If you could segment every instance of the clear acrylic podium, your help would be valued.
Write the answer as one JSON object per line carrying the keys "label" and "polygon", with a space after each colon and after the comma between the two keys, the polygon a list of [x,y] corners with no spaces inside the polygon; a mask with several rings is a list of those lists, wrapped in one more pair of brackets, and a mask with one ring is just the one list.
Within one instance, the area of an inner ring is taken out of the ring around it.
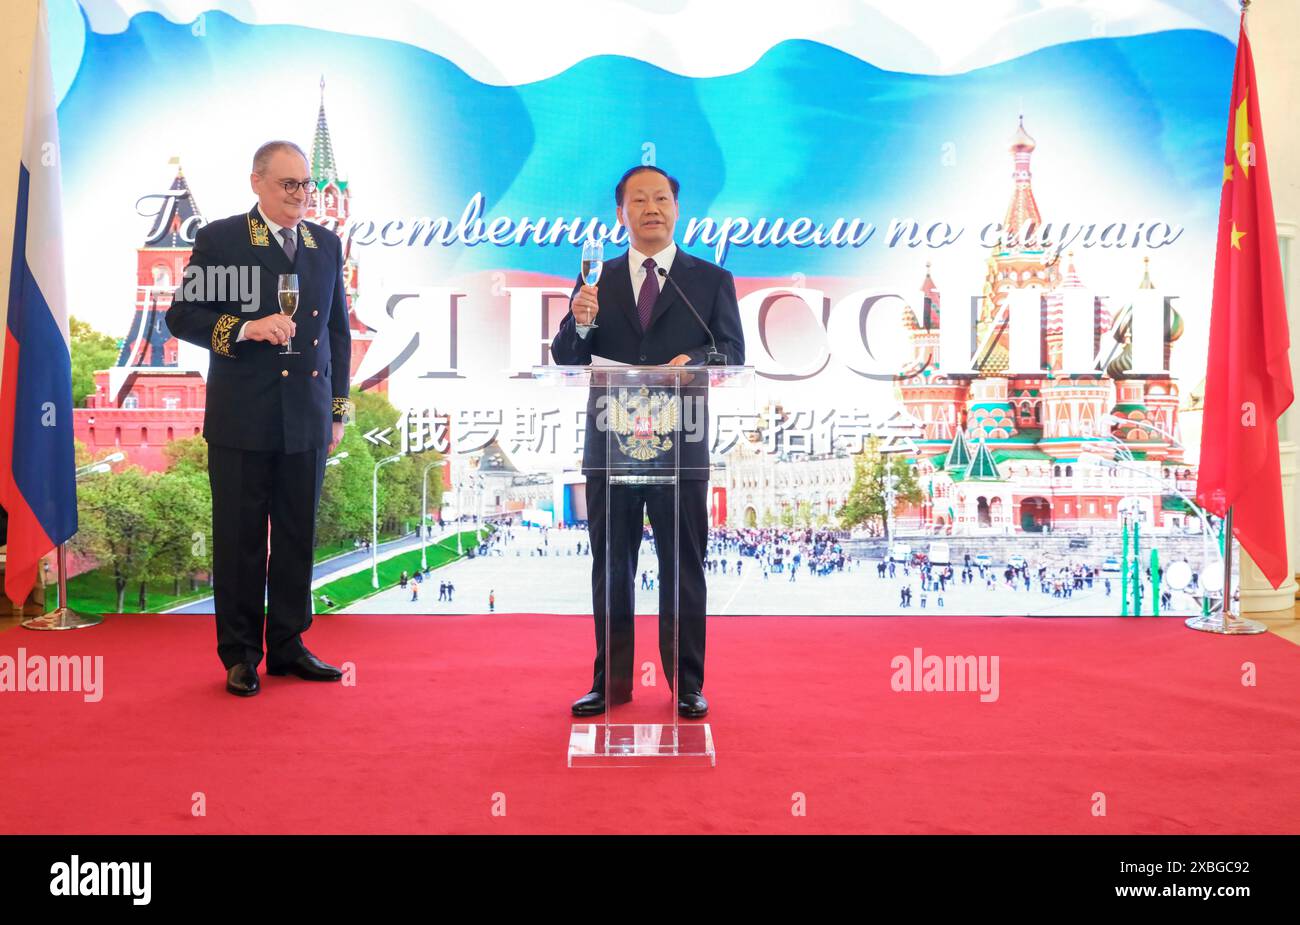
{"label": "clear acrylic podium", "polygon": [[[592,610],[598,645],[603,641],[603,666],[605,714],[572,725],[568,749],[568,766],[654,765],[669,760],[713,766],[717,759],[709,722],[678,718],[676,694],[683,680],[679,670],[683,619],[703,649],[705,613],[700,595],[698,612],[683,613],[679,564],[683,548],[681,509],[683,481],[704,481],[706,518],[710,452],[707,399],[711,389],[753,386],[753,366],[535,366],[531,374],[544,385],[587,388],[587,418],[583,465],[588,478],[603,481],[603,506],[597,496],[588,512],[592,542]],[[643,539],[652,539],[657,557],[661,675],[645,662],[637,665],[634,648],[635,597],[645,568],[637,565]],[[707,524],[700,549],[694,537],[687,537],[688,554],[707,552]],[[643,538],[642,502],[656,532]],[[663,548],[671,538],[671,551]]]}

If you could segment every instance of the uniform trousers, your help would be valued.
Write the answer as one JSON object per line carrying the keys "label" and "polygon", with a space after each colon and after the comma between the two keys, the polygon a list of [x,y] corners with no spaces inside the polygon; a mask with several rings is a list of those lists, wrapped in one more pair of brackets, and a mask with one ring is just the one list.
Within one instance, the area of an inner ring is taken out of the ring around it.
{"label": "uniform trousers", "polygon": [[310,584],[312,579],[316,518],[327,456],[327,447],[297,453],[263,452],[209,445],[209,475],[213,507],[213,584],[219,657],[227,669],[240,662],[256,666],[263,658],[263,633],[268,662],[274,666],[291,662],[307,651],[300,637],[312,624]]}

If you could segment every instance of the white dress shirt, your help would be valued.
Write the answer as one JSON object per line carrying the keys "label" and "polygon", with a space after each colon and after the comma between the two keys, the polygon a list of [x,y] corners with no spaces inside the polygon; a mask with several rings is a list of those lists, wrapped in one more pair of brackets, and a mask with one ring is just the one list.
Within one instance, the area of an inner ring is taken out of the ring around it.
{"label": "white dress shirt", "polygon": [[[639,301],[641,288],[645,281],[646,273],[643,263],[647,257],[653,257],[657,267],[670,273],[677,249],[675,243],[671,241],[668,245],[655,254],[647,255],[630,246],[628,252],[628,264],[634,298]],[[659,276],[656,268],[656,281],[661,292],[666,284]],[[579,335],[585,339],[590,331],[578,330]]]}
{"label": "white dress shirt", "polygon": [[[286,226],[278,225],[267,218],[259,203],[257,207],[258,214],[270,230],[271,235],[283,251],[283,239],[280,233]],[[246,325],[241,325],[236,341],[241,342],[247,340],[245,333],[245,329]],[[298,235],[296,225],[292,230],[294,233],[296,246],[298,244],[297,239]]]}

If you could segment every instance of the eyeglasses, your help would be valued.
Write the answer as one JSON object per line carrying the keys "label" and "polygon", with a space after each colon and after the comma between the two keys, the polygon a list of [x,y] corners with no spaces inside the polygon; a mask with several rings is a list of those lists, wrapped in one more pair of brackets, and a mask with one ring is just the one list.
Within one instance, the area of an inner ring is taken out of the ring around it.
{"label": "eyeglasses", "polygon": [[275,181],[281,186],[285,193],[291,195],[301,190],[310,196],[314,191],[314,181],[310,178],[303,180],[289,180]]}

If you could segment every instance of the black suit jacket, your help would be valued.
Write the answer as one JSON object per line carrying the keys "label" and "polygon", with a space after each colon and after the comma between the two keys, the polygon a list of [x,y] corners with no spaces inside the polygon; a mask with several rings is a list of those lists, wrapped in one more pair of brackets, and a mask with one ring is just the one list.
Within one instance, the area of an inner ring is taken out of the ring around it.
{"label": "black suit jacket", "polygon": [[[566,315],[550,347],[553,360],[560,365],[589,365],[595,356],[633,365],[665,365],[681,353],[691,357],[689,365],[703,366],[709,349],[709,338],[670,282],[660,278],[661,293],[653,309],[647,330],[641,330],[628,264],[627,252],[606,262],[599,281],[597,327],[584,339],[577,334],[573,312]],[[718,265],[689,255],[679,247],[669,271],[713,333],[718,351],[726,355],[728,365],[744,365],[744,341],[733,275]],[[682,388],[682,402],[698,401],[703,439],[678,443],[681,479],[707,479],[709,463],[707,399],[707,386]],[[583,458],[584,475],[606,474],[606,434],[597,429],[605,387],[592,387],[589,396]],[[576,295],[582,284],[580,278],[572,291]]]}
{"label": "black suit jacket", "polygon": [[[254,206],[251,212],[214,221],[199,229],[184,279],[165,318],[172,335],[211,350],[203,434],[210,444],[248,450],[294,453],[326,447],[332,438],[332,421],[341,421],[350,408],[348,400],[351,354],[341,243],[337,235],[317,223],[300,222],[297,249],[292,263]],[[251,321],[279,312],[277,289],[279,274],[298,273],[300,292],[293,346],[299,356],[280,356],[284,347],[258,341],[237,341],[241,328]],[[247,312],[238,300],[237,291],[223,294],[205,282],[213,277],[208,268],[233,268],[258,275],[260,288],[255,310]],[[204,273],[205,284],[196,292],[191,274]]]}

